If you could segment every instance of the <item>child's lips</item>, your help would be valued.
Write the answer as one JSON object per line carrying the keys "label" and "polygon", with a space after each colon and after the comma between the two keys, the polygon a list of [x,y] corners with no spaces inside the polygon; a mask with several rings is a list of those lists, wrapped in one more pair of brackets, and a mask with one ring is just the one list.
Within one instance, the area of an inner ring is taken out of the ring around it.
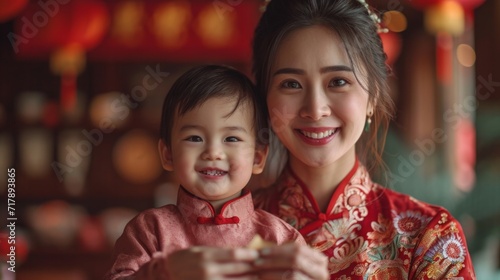
{"label": "child's lips", "polygon": [[206,168],[208,169],[203,169],[198,172],[200,173],[207,176],[212,176],[217,177],[226,175],[229,172],[220,169]]}

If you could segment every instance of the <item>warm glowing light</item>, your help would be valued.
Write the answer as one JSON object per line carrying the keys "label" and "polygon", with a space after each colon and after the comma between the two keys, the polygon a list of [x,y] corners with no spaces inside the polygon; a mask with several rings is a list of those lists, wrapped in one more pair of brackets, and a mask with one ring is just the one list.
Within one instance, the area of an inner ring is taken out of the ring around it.
{"label": "warm glowing light", "polygon": [[407,29],[407,20],[404,14],[398,11],[393,10],[391,11],[385,12],[383,15],[383,23],[385,27],[394,32],[401,32]]}
{"label": "warm glowing light", "polygon": [[113,161],[117,171],[124,178],[132,183],[141,184],[148,183],[157,178],[161,173],[162,169],[157,150],[157,141],[145,131],[139,130],[133,130],[124,135],[117,143],[113,151]]}
{"label": "warm glowing light", "polygon": [[463,33],[465,24],[464,21],[464,11],[461,5],[455,1],[449,0],[445,0],[427,9],[425,13],[425,25],[428,31],[434,34],[442,32],[452,35],[459,35]]}
{"label": "warm glowing light", "polygon": [[476,56],[474,49],[469,45],[465,44],[460,44],[457,48],[457,53],[456,51],[457,58],[460,64],[466,67],[471,67],[475,64]]}
{"label": "warm glowing light", "polygon": [[190,4],[186,2],[168,2],[158,7],[153,16],[153,31],[155,35],[162,44],[170,48],[177,48],[182,46],[186,43],[189,33],[189,23],[192,17],[191,8]]}
{"label": "warm glowing light", "polygon": [[97,127],[104,131],[108,129],[113,129],[122,126],[126,121],[129,115],[128,111],[119,109],[120,108],[126,108],[125,102],[123,98],[123,94],[119,92],[110,92],[103,94],[97,95],[92,101],[90,107],[90,118],[95,127]]}
{"label": "warm glowing light", "polygon": [[86,62],[86,57],[84,52],[82,48],[77,44],[73,44],[64,47],[57,50],[51,55],[50,60],[50,66],[53,73],[61,75],[66,73],[77,74],[81,73],[84,70]]}
{"label": "warm glowing light", "polygon": [[203,41],[206,46],[213,47],[219,47],[227,45],[230,41],[235,32],[236,20],[234,13],[230,13],[220,14],[217,9],[212,6],[214,5],[210,5],[199,13],[198,19],[195,26],[196,31]]}
{"label": "warm glowing light", "polygon": [[111,29],[111,34],[116,37],[120,40],[127,44],[135,44],[139,43],[141,38],[143,34],[142,26],[142,22],[144,17],[144,3],[139,2],[135,1],[126,1],[119,4],[118,5],[113,15],[113,21]]}

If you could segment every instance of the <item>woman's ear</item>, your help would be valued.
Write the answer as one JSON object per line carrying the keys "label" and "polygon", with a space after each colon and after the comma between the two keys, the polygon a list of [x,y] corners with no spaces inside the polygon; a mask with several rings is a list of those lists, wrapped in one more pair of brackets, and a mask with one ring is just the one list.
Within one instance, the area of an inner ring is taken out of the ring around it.
{"label": "woman's ear", "polygon": [[172,154],[170,148],[165,144],[163,140],[160,139],[158,143],[158,148],[162,165],[163,168],[167,171],[173,171],[173,167]]}
{"label": "woman's ear", "polygon": [[269,149],[268,145],[259,145],[257,144],[255,149],[254,162],[252,172],[254,174],[261,174],[264,169]]}

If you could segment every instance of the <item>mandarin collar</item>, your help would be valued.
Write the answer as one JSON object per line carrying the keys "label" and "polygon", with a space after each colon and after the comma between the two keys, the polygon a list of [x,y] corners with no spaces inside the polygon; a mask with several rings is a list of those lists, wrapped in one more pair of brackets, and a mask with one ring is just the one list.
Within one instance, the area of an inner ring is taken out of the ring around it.
{"label": "mandarin collar", "polygon": [[[333,205],[337,200],[340,194],[344,193],[345,188],[352,182],[356,180],[360,175],[360,170],[364,168],[361,164],[360,166],[358,159],[356,158],[353,166],[347,174],[341,181],[336,188],[330,200],[326,213],[330,213],[333,209],[334,205]],[[294,172],[291,168],[289,164],[287,164],[287,168],[286,170],[288,174],[287,177],[289,176],[301,187],[303,192],[311,203],[315,211],[319,213],[321,212],[317,203],[310,191],[307,184],[300,179]]]}
{"label": "mandarin collar", "polygon": [[365,207],[367,203],[367,195],[371,187],[371,181],[365,167],[356,160],[354,166],[342,180],[337,187],[330,198],[329,203],[325,212],[320,210],[316,200],[311,193],[308,187],[289,167],[285,170],[283,179],[285,179],[284,187],[291,191],[290,188],[298,188],[305,198],[294,202],[302,204],[293,206],[298,209],[301,216],[311,218],[311,222],[302,227],[299,231],[305,236],[319,227],[326,221],[335,220],[349,215],[349,211],[354,208]]}
{"label": "mandarin collar", "polygon": [[251,193],[247,190],[243,188],[242,195],[227,202],[222,207],[220,213],[216,213],[214,208],[209,202],[194,195],[188,192],[184,187],[180,186],[179,189],[177,199],[177,206],[184,219],[195,224],[214,224],[218,225],[225,224],[236,224],[249,218],[254,213],[254,207]]}

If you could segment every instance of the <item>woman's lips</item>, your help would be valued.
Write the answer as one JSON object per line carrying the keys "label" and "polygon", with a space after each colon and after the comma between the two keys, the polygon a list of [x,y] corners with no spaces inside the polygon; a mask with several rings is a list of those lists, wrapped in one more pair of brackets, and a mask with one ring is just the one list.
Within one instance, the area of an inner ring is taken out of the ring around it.
{"label": "woman's lips", "polygon": [[299,129],[295,130],[301,139],[308,144],[313,145],[324,145],[328,143],[333,139],[340,129],[340,128],[336,127],[338,128],[315,128]]}

